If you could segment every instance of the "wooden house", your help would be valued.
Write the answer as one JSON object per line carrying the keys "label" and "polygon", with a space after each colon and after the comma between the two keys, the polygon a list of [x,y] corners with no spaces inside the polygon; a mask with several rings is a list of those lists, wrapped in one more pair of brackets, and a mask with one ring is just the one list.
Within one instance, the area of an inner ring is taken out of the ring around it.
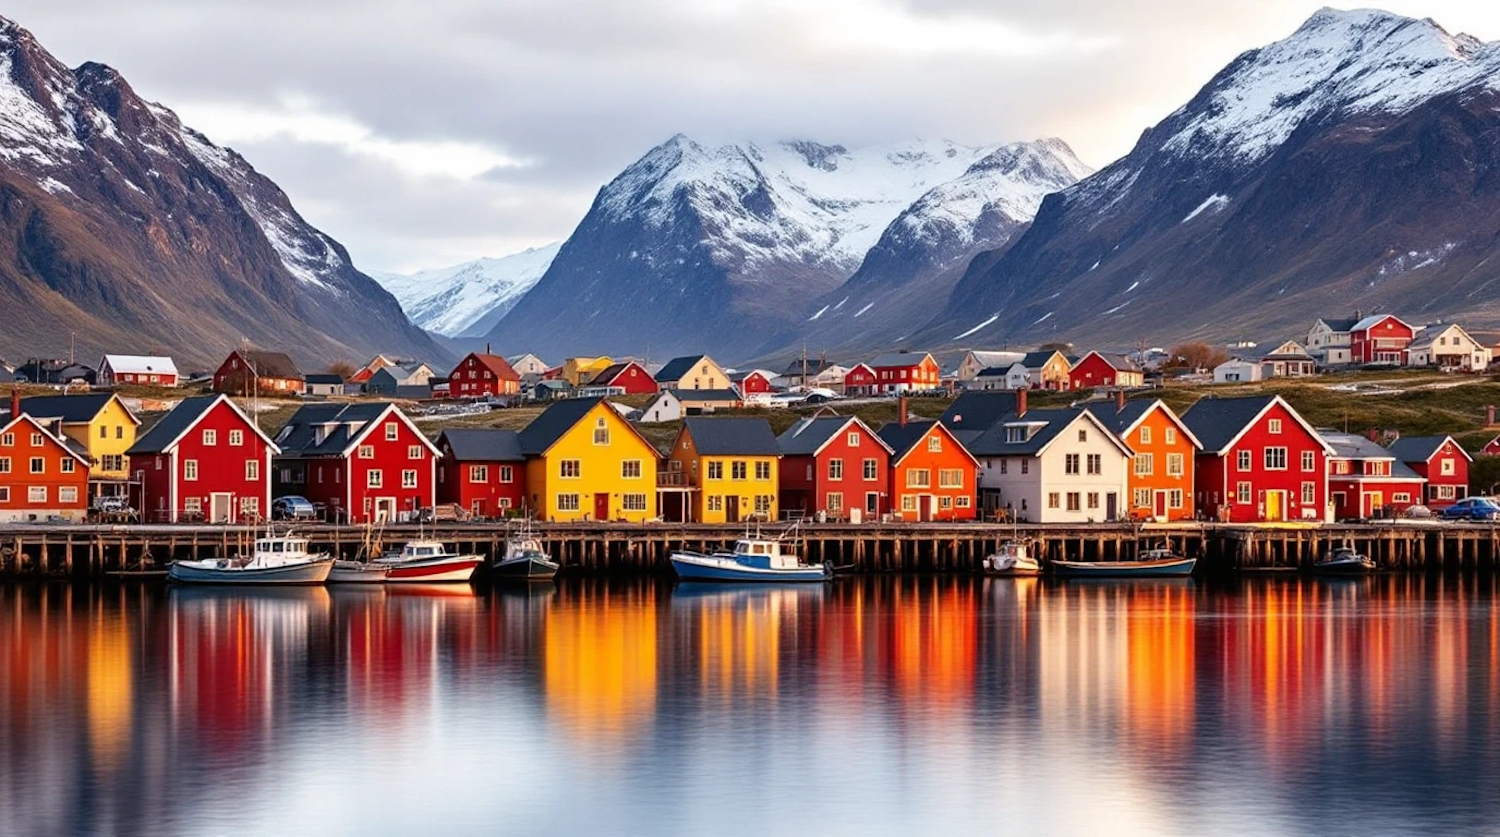
{"label": "wooden house", "polygon": [[37,421],[21,409],[13,396],[12,410],[0,423],[0,523],[61,521],[81,522],[87,518],[89,460],[78,444]]}
{"label": "wooden house", "polygon": [[1358,316],[1351,318],[1321,318],[1315,321],[1309,332],[1306,347],[1307,351],[1315,360],[1319,366],[1326,367],[1347,366],[1353,362],[1351,352],[1351,332],[1362,318]]}
{"label": "wooden house", "polygon": [[865,363],[858,363],[845,374],[843,382],[843,394],[850,397],[872,396],[879,392],[879,384],[878,377],[873,367]]}
{"label": "wooden house", "polygon": [[1426,481],[1424,497],[1420,501],[1436,512],[1445,509],[1469,495],[1469,467],[1474,460],[1452,436],[1402,436],[1390,444],[1390,453],[1400,462]]}
{"label": "wooden house", "polygon": [[304,376],[308,396],[329,397],[344,396],[346,383],[341,375],[334,373],[312,373]]}
{"label": "wooden house", "polygon": [[667,470],[659,475],[659,483],[665,488],[685,488],[674,495],[684,500],[679,514],[663,508],[663,513],[668,519],[707,523],[735,523],[750,519],[768,521],[778,518],[779,463],[780,449],[769,422],[762,418],[738,417],[691,417],[686,419],[674,440],[665,463]]}
{"label": "wooden house", "polygon": [[743,406],[743,399],[737,391],[732,389],[714,390],[664,390],[642,410],[640,421],[644,423],[657,423],[675,421],[691,415],[708,415],[720,410],[731,410]]}
{"label": "wooden house", "polygon": [[1413,341],[1416,331],[1413,326],[1390,314],[1379,314],[1362,318],[1350,329],[1350,351],[1353,364],[1366,365],[1374,364],[1404,366],[1408,363],[1410,345]]}
{"label": "wooden house", "polygon": [[903,415],[898,421],[884,425],[878,432],[881,439],[892,451],[889,470],[890,511],[901,519],[911,521],[938,521],[971,520],[976,516],[978,461],[949,429],[939,421],[911,421],[906,418],[902,404]]}
{"label": "wooden house", "polygon": [[227,396],[220,394],[187,398],[161,419],[127,451],[133,478],[141,483],[143,519],[154,522],[202,521],[212,523],[253,523],[270,513],[272,457],[279,449]]}
{"label": "wooden house", "polygon": [[368,394],[415,399],[425,399],[431,397],[431,387],[435,372],[424,363],[417,362],[384,367],[375,372],[365,385],[365,390]]}
{"label": "wooden house", "polygon": [[619,521],[642,522],[657,517],[657,452],[652,444],[602,398],[574,398],[555,402],[520,432],[520,444],[526,459],[525,490],[539,520],[550,521]]}
{"label": "wooden house", "polygon": [[1266,395],[1235,398],[1202,398],[1181,417],[1203,447],[1196,457],[1196,504],[1207,516],[1226,522],[1241,523],[1296,520],[1317,521],[1327,519],[1327,459],[1333,452],[1319,434],[1278,395]]}
{"label": "wooden house", "polygon": [[961,382],[971,382],[978,378],[981,372],[987,369],[1007,370],[1013,365],[1023,360],[1025,356],[1025,352],[1005,351],[970,350],[965,353],[958,366],[956,378]]}
{"label": "wooden house", "polygon": [[114,355],[107,354],[101,360],[97,373],[98,386],[111,387],[127,384],[169,387],[176,387],[180,379],[173,358],[156,356]]}
{"label": "wooden house", "polygon": [[417,520],[421,511],[432,507],[436,499],[436,461],[440,453],[421,431],[395,404],[380,402],[306,404],[298,410],[276,435],[275,482],[278,494],[298,494],[324,507],[328,520],[358,524]]}
{"label": "wooden house", "polygon": [[1440,325],[1425,328],[1409,347],[1409,362],[1411,366],[1437,368],[1445,371],[1466,372],[1485,372],[1493,359],[1491,349],[1469,335],[1463,328],[1456,324]]}
{"label": "wooden house", "polygon": [[796,511],[804,516],[824,515],[833,519],[849,519],[856,511],[861,518],[874,519],[890,511],[890,471],[891,447],[858,417],[827,415],[800,419],[778,437],[778,448],[782,456],[780,471],[780,504],[784,512]]}
{"label": "wooden house", "polygon": [[1123,388],[1138,388],[1144,386],[1144,372],[1136,363],[1123,355],[1090,351],[1069,368],[1069,389],[1090,389],[1102,387]]}
{"label": "wooden house", "polygon": [[[81,394],[37,396],[20,399],[20,411],[29,415],[56,435],[67,438],[88,458],[88,500],[101,495],[128,496],[131,473],[126,453],[136,442],[140,421],[116,394],[91,392]],[[8,421],[14,414],[0,410],[0,420]]]}
{"label": "wooden house", "polygon": [[1316,359],[1296,341],[1285,341],[1270,352],[1260,358],[1261,378],[1292,377],[1305,377],[1315,374],[1317,365]]}
{"label": "wooden house", "polygon": [[592,396],[645,394],[658,393],[658,384],[649,372],[637,361],[626,361],[612,364],[600,371],[585,385],[580,388],[580,395],[587,397]]}
{"label": "wooden house", "polygon": [[481,518],[498,518],[522,511],[525,506],[524,474],[525,459],[520,446],[519,434],[514,430],[495,428],[449,428],[439,436],[436,445],[440,453],[437,476],[437,501],[441,504],[454,504]]}
{"label": "wooden house", "polygon": [[875,372],[878,392],[890,394],[938,389],[942,384],[940,367],[930,353],[901,351],[886,353],[878,356],[867,365]]}
{"label": "wooden house", "polygon": [[[555,377],[567,381],[570,386],[574,388],[580,387],[590,380],[601,371],[614,363],[613,359],[607,356],[598,357],[575,357],[566,359],[561,367],[557,369]],[[553,370],[549,370],[547,374],[551,374]]]}
{"label": "wooden house", "polygon": [[289,356],[283,353],[245,349],[232,351],[213,375],[212,387],[215,392],[236,395],[248,395],[258,393],[264,395],[300,395],[305,393],[305,377]]}
{"label": "wooden house", "polygon": [[1426,480],[1399,460],[1393,452],[1362,435],[1325,431],[1320,433],[1333,452],[1327,459],[1329,500],[1334,520],[1361,520],[1398,515],[1414,504],[1421,503]]}
{"label": "wooden house", "polygon": [[467,399],[519,395],[521,377],[505,358],[494,354],[472,352],[461,360],[448,376],[448,398]]}
{"label": "wooden house", "polygon": [[346,384],[362,388],[379,369],[398,364],[398,359],[388,357],[382,354],[378,354],[355,372],[347,379]]}
{"label": "wooden house", "polygon": [[523,353],[506,357],[507,362],[516,373],[524,378],[531,376],[539,378],[547,372],[550,367],[544,361],[534,354],[528,353]]}
{"label": "wooden house", "polygon": [[720,390],[731,388],[731,381],[729,376],[720,365],[708,355],[697,355],[677,357],[670,360],[656,373],[655,380],[662,390],[672,389],[695,390],[703,389]]}
{"label": "wooden house", "polygon": [[1066,357],[1061,352],[1053,350],[1027,352],[1022,360],[1012,365],[1007,372],[1005,388],[1013,390],[1025,388],[1055,390],[1068,390],[1071,384],[1071,365]]}
{"label": "wooden house", "polygon": [[1127,516],[1132,519],[1163,521],[1190,520],[1196,515],[1194,485],[1196,456],[1201,446],[1196,438],[1174,411],[1159,399],[1125,399],[1123,391],[1117,391],[1117,396],[1107,407],[1094,405],[1088,407],[1133,453],[1126,484]]}

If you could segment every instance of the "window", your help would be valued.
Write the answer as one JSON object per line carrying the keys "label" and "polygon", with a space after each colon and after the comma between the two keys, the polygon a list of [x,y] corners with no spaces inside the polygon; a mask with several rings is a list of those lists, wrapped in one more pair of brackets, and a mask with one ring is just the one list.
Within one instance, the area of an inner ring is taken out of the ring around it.
{"label": "window", "polygon": [[1080,472],[1080,456],[1077,454],[1067,454],[1065,457],[1065,473],[1068,475],[1078,475]]}
{"label": "window", "polygon": [[879,467],[878,460],[874,458],[868,458],[863,460],[862,467],[864,481],[877,480]]}
{"label": "window", "polygon": [[830,459],[828,465],[828,479],[832,481],[842,480],[843,476],[843,459]]}
{"label": "window", "polygon": [[943,509],[949,509],[952,505],[952,498],[946,495],[944,495],[939,498],[939,507]]}
{"label": "window", "polygon": [[1443,459],[1440,464],[1440,475],[1445,476],[1452,476],[1456,474],[1456,462],[1452,459]]}
{"label": "window", "polygon": [[11,460],[9,457],[0,458],[0,474],[7,474],[11,472]]}
{"label": "window", "polygon": [[383,471],[379,469],[372,469],[367,472],[367,488],[383,488]]}
{"label": "window", "polygon": [[513,482],[514,469],[513,466],[507,465],[502,465],[500,468],[500,483],[509,483]]}
{"label": "window", "polygon": [[747,477],[747,463],[743,461],[733,461],[731,464],[731,479],[737,481],[744,481]]}
{"label": "window", "polygon": [[939,471],[939,488],[945,488],[958,489],[963,488],[964,484],[963,473],[963,469],[943,469]]}
{"label": "window", "polygon": [[1251,452],[1248,450],[1240,450],[1237,454],[1237,470],[1242,471],[1248,471],[1252,468]]}
{"label": "window", "polygon": [[1436,495],[1438,499],[1452,500],[1456,498],[1456,486],[1448,485],[1435,486],[1437,491]]}
{"label": "window", "polygon": [[707,507],[709,511],[723,511],[723,497],[718,495],[714,495],[707,498]]}
{"label": "window", "polygon": [[639,479],[642,475],[642,464],[640,460],[624,460],[621,464],[621,475],[623,479]]}
{"label": "window", "polygon": [[1151,428],[1148,426],[1142,426],[1139,431],[1139,436],[1141,444],[1150,444],[1152,440]]}
{"label": "window", "polygon": [[396,441],[399,436],[399,427],[396,421],[390,421],[385,424],[385,439],[388,441]]}
{"label": "window", "polygon": [[756,495],[754,500],[755,504],[755,511],[757,514],[770,515],[772,506],[773,495]]}
{"label": "window", "polygon": [[602,417],[597,419],[593,434],[593,444],[597,446],[607,446],[610,442],[610,435],[607,420]]}
{"label": "window", "polygon": [[1081,429],[1077,431],[1077,438],[1078,442],[1083,443],[1087,442],[1088,438],[1086,429]]}
{"label": "window", "polygon": [[1026,440],[1025,427],[1007,427],[1007,443],[1019,443]]}
{"label": "window", "polygon": [[1287,470],[1287,449],[1284,447],[1267,447],[1264,451],[1264,467],[1268,470]]}
{"label": "window", "polygon": [[1060,505],[1060,494],[1057,492],[1048,492],[1048,509],[1057,509]]}
{"label": "window", "polygon": [[581,461],[574,459],[560,460],[559,467],[560,469],[559,474],[561,478],[568,479],[576,479],[581,478]]}
{"label": "window", "polygon": [[931,473],[929,469],[908,469],[906,483],[906,487],[911,488],[931,488]]}
{"label": "window", "polygon": [[826,498],[826,510],[831,513],[838,513],[843,511],[843,494],[840,492],[829,492]]}
{"label": "window", "polygon": [[1282,433],[1282,421],[1279,419],[1270,419],[1268,422],[1268,432],[1274,435]]}
{"label": "window", "polygon": [[999,472],[1003,475],[1008,474],[1008,458],[999,458]]}
{"label": "window", "polygon": [[250,459],[245,461],[245,479],[248,481],[255,481],[259,480],[259,470],[260,462],[254,459]]}
{"label": "window", "polygon": [[848,447],[858,447],[860,444],[860,436],[858,432],[850,432],[847,434],[846,443]]}
{"label": "window", "polygon": [[1251,501],[1252,491],[1252,486],[1250,482],[1239,482],[1237,485],[1237,502],[1248,505]]}
{"label": "window", "polygon": [[28,503],[44,503],[47,501],[48,491],[46,486],[32,486],[28,488]]}
{"label": "window", "polygon": [[215,446],[217,443],[217,434],[216,430],[210,429],[205,429],[202,433],[202,442],[203,446]]}
{"label": "window", "polygon": [[0,446],[6,447],[10,447],[14,445],[14,433],[7,433],[0,436]]}
{"label": "window", "polygon": [[242,446],[244,441],[244,434],[242,430],[230,430],[228,436],[228,442],[230,446]]}
{"label": "window", "polygon": [[107,439],[108,437],[107,433],[108,429],[106,426],[101,425],[99,428],[99,439]]}
{"label": "window", "polygon": [[76,461],[72,458],[69,458],[61,460],[61,473],[70,474],[75,472]]}
{"label": "window", "polygon": [[1302,482],[1301,493],[1301,503],[1308,506],[1316,503],[1316,482]]}
{"label": "window", "polygon": [[183,512],[190,514],[200,514],[202,511],[202,497],[185,497],[183,500]]}
{"label": "window", "polygon": [[916,512],[916,496],[904,495],[901,501],[901,507],[903,512]]}
{"label": "window", "polygon": [[967,509],[971,507],[971,498],[966,495],[962,495],[955,498],[955,507],[962,509]]}
{"label": "window", "polygon": [[412,460],[421,460],[423,457],[423,449],[421,445],[410,445],[408,448],[408,458]]}
{"label": "window", "polygon": [[1102,475],[1102,456],[1099,454],[1088,454],[1086,462],[1087,464],[1087,473],[1091,475]]}
{"label": "window", "polygon": [[1164,430],[1164,440],[1167,445],[1172,445],[1176,444],[1176,431],[1174,427],[1169,427]]}
{"label": "window", "polygon": [[941,452],[942,448],[942,441],[940,436],[936,435],[931,435],[927,441],[927,447],[929,452]]}
{"label": "window", "polygon": [[30,443],[32,447],[40,447],[43,443],[43,436],[39,433],[32,433],[30,436]]}
{"label": "window", "polygon": [[1020,460],[1021,468],[1021,474],[1025,475],[1029,473],[1029,459],[1024,458]]}
{"label": "window", "polygon": [[1184,455],[1179,453],[1169,453],[1167,456],[1167,475],[1175,477],[1180,477],[1184,475],[1184,468],[1185,466]]}
{"label": "window", "polygon": [[58,488],[58,502],[62,504],[75,504],[78,500],[78,489],[74,486],[63,486]]}
{"label": "window", "polygon": [[416,470],[408,469],[402,471],[402,487],[408,489],[413,489],[418,487],[418,473]]}
{"label": "window", "polygon": [[1134,458],[1134,472],[1136,476],[1151,476],[1154,472],[1154,454],[1148,453],[1137,454]]}
{"label": "window", "polygon": [[712,480],[719,480],[723,479],[723,463],[716,461],[710,461],[707,466],[707,479]]}
{"label": "window", "polygon": [[1180,509],[1184,507],[1184,492],[1180,489],[1173,489],[1168,492],[1168,504],[1169,508]]}
{"label": "window", "polygon": [[1066,507],[1068,512],[1076,512],[1080,511],[1080,492],[1068,492],[1066,499],[1067,505]]}
{"label": "window", "polygon": [[1304,472],[1316,472],[1316,456],[1314,451],[1303,451],[1301,454],[1301,470]]}
{"label": "window", "polygon": [[766,461],[757,461],[755,464],[755,479],[758,481],[769,481],[771,477],[771,464]]}
{"label": "window", "polygon": [[485,484],[488,480],[488,466],[484,465],[471,465],[469,468],[469,482]]}
{"label": "window", "polygon": [[1099,492],[1089,492],[1086,498],[1087,508],[1093,510],[1099,508]]}
{"label": "window", "polygon": [[556,499],[557,511],[568,512],[575,512],[580,510],[580,502],[578,494],[557,494]]}
{"label": "window", "polygon": [[1392,503],[1410,503],[1411,499],[1411,494],[1403,492],[1399,492],[1392,495]]}
{"label": "window", "polygon": [[358,457],[361,459],[374,459],[375,457],[374,447],[370,445],[359,446],[358,453]]}
{"label": "window", "polygon": [[197,460],[184,460],[184,466],[183,477],[185,481],[196,481],[198,478],[198,464]]}
{"label": "window", "polygon": [[647,511],[647,496],[643,493],[627,493],[622,496],[622,510],[629,512],[643,512]]}
{"label": "window", "polygon": [[1137,488],[1132,491],[1132,506],[1138,508],[1151,507],[1151,492],[1149,489]]}

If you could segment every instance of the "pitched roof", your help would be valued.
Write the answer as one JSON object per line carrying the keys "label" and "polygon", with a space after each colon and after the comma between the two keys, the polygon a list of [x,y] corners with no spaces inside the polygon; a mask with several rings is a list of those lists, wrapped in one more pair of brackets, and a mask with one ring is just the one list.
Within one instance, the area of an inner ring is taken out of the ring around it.
{"label": "pitched roof", "polygon": [[275,378],[293,380],[304,380],[303,374],[286,353],[257,350],[241,350],[236,353],[247,363],[258,377]]}
{"label": "pitched roof", "polygon": [[305,376],[305,382],[308,384],[331,385],[340,385],[344,383],[343,377],[337,374],[331,373],[313,373]]}
{"label": "pitched roof", "polygon": [[814,455],[841,432],[851,423],[857,424],[879,444],[890,452],[889,445],[856,416],[818,415],[800,419],[777,438],[778,446],[784,456],[803,455]]}
{"label": "pitched roof", "polygon": [[912,367],[921,364],[923,360],[929,358],[931,354],[924,352],[888,352],[878,356],[867,364],[873,368]]}
{"label": "pitched roof", "polygon": [[1232,398],[1205,397],[1193,404],[1182,416],[1184,422],[1203,444],[1205,452],[1219,452],[1225,449],[1250,423],[1277,399],[1273,394]]}
{"label": "pitched roof", "polygon": [[1127,400],[1123,409],[1116,410],[1114,401],[1089,404],[1085,408],[1090,412],[1106,427],[1122,437],[1134,427],[1158,405],[1182,430],[1195,447],[1201,447],[1200,441],[1182,419],[1164,403],[1158,399],[1146,398],[1136,398]]}
{"label": "pitched roof", "polygon": [[711,456],[726,455],[759,456],[778,456],[781,452],[776,438],[767,419],[752,417],[687,417],[684,422],[684,430],[689,433],[699,454]]}
{"label": "pitched roof", "polygon": [[606,399],[597,397],[564,399],[555,401],[540,415],[531,421],[518,435],[523,453],[528,456],[541,456],[596,406]]}
{"label": "pitched roof", "polygon": [[[388,402],[361,402],[348,404],[336,403],[307,404],[298,409],[277,434],[276,442],[284,453],[291,456],[337,456],[346,451],[371,423],[377,421],[393,405]],[[320,441],[318,437],[319,428],[334,425]]]}
{"label": "pitched roof", "polygon": [[221,400],[229,401],[224,395],[211,395],[197,396],[185,399],[163,417],[127,451],[127,455],[138,455],[164,452],[205,414]]}
{"label": "pitched roof", "polygon": [[1000,351],[973,350],[969,352],[983,368],[1008,367],[1022,360],[1026,353],[1014,351]]}
{"label": "pitched roof", "polygon": [[635,365],[643,374],[650,378],[650,374],[640,364],[634,361],[626,361],[612,364],[596,374],[587,384],[593,386],[602,386],[610,384],[628,368]]}
{"label": "pitched roof", "polygon": [[[22,412],[42,420],[59,420],[65,424],[90,422],[113,400],[117,398],[113,393],[88,393],[76,395],[31,396],[21,399]],[[4,406],[0,406],[0,415],[9,415],[8,400]],[[127,407],[126,412],[134,417]]]}
{"label": "pitched roof", "polygon": [[55,433],[36,418],[22,411],[20,416],[13,419],[8,417],[8,412],[5,418],[0,418],[0,432],[9,432],[18,424],[25,422],[31,425],[45,438],[63,448],[67,453],[80,462],[86,467],[90,465],[90,459],[86,447],[67,436]]}
{"label": "pitched roof", "polygon": [[1387,318],[1394,319],[1404,325],[1408,325],[1398,317],[1388,313],[1383,313],[1379,314],[1372,314],[1361,319],[1351,327],[1351,331],[1358,331],[1365,330],[1372,327]]}
{"label": "pitched roof", "polygon": [[690,373],[691,369],[708,356],[700,354],[701,355],[685,356],[674,358],[661,368],[657,374],[656,379],[663,382],[674,382],[679,381]]}
{"label": "pitched roof", "polygon": [[984,431],[1003,417],[1014,412],[1017,398],[1013,391],[969,391],[961,394],[941,416],[940,420],[956,433],[968,431]]}
{"label": "pitched roof", "polygon": [[1097,355],[1107,363],[1112,368],[1118,371],[1140,372],[1141,368],[1133,361],[1124,355],[1115,353],[1090,352]]}
{"label": "pitched roof", "polygon": [[738,401],[742,398],[738,392],[732,389],[674,389],[670,391],[677,400],[682,401]]}
{"label": "pitched roof", "polygon": [[476,352],[471,355],[500,380],[519,380],[520,376],[505,358],[497,355]]}
{"label": "pitched roof", "polygon": [[178,375],[177,369],[172,358],[159,356],[143,356],[106,354],[103,362],[108,364],[115,373],[152,374],[159,374]]}
{"label": "pitched roof", "polygon": [[[972,440],[968,445],[970,452],[977,456],[1034,455],[1039,453],[1085,410],[1078,408],[1052,408],[1027,411],[1024,416],[1019,417],[1012,411]],[[1008,425],[1027,425],[1035,428],[1031,435],[1011,442]]]}
{"label": "pitched roof", "polygon": [[[1431,459],[1445,442],[1452,441],[1451,436],[1401,436],[1389,446],[1390,453],[1403,463],[1420,462],[1424,463]],[[1472,461],[1472,457],[1454,440],[1454,447],[1464,456]]]}
{"label": "pitched roof", "polygon": [[884,425],[877,431],[877,435],[892,449],[895,457],[900,458],[908,452],[922,439],[926,437],[931,429],[940,422],[932,420],[907,421],[904,425],[898,422],[891,422]]}
{"label": "pitched roof", "polygon": [[759,375],[763,377],[768,381],[776,377],[776,373],[772,371],[758,368],[754,368],[734,372],[729,374],[729,380],[734,383],[742,383],[744,380],[753,375]]}
{"label": "pitched roof", "polygon": [[800,377],[803,373],[803,366],[805,362],[808,375],[816,375],[838,365],[825,359],[811,358],[804,359],[799,357],[793,359],[782,374],[787,377]]}
{"label": "pitched roof", "polygon": [[[1389,477],[1382,478],[1408,479],[1420,479],[1419,475],[1396,457],[1392,451],[1359,434],[1336,432],[1320,431],[1325,442],[1333,449],[1335,458],[1356,460],[1392,460]],[[1339,475],[1346,478],[1362,476],[1354,473],[1354,475]]]}
{"label": "pitched roof", "polygon": [[1023,358],[1019,361],[1023,366],[1029,369],[1034,369],[1042,367],[1054,356],[1061,353],[1054,350],[1055,351],[1035,351],[1026,353]]}
{"label": "pitched roof", "polygon": [[1344,333],[1352,331],[1357,323],[1360,321],[1359,318],[1329,318],[1325,317],[1318,320],[1325,324],[1332,332]]}
{"label": "pitched roof", "polygon": [[496,428],[450,428],[442,432],[439,441],[446,443],[457,461],[486,461],[507,462],[524,460],[518,431]]}

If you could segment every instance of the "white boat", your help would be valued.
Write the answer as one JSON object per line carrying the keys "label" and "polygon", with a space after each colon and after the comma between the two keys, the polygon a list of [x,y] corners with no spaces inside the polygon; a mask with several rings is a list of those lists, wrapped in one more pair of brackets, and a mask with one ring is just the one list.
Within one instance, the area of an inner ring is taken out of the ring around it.
{"label": "white boat", "polygon": [[479,555],[463,555],[450,551],[441,542],[426,540],[408,542],[400,552],[374,559],[371,564],[388,569],[387,582],[468,582],[484,559]]}
{"label": "white boat", "polygon": [[546,553],[539,539],[534,536],[527,527],[506,541],[506,552],[491,566],[491,574],[495,579],[528,580],[545,580],[553,578],[561,566]]}
{"label": "white boat", "polygon": [[685,550],[671,553],[670,560],[678,577],[684,581],[776,582],[821,582],[832,578],[832,569],[827,564],[807,564],[799,556],[782,551],[782,540],[747,536],[737,541],[732,550],[705,554]]}
{"label": "white boat", "polygon": [[1314,563],[1313,568],[1314,572],[1329,574],[1361,574],[1373,572],[1379,567],[1375,561],[1360,553],[1350,546],[1342,546],[1335,549],[1321,560]]}
{"label": "white boat", "polygon": [[199,584],[246,584],[269,585],[321,584],[327,581],[335,560],[326,553],[309,553],[307,540],[289,535],[256,539],[250,557],[219,558],[196,560],[172,561],[168,573],[169,580],[180,583]]}
{"label": "white boat", "polygon": [[1009,540],[1002,543],[996,552],[984,558],[982,564],[983,570],[987,575],[1008,576],[1038,576],[1042,570],[1041,564],[1031,553],[1028,545],[1023,542]]}
{"label": "white boat", "polygon": [[387,582],[390,571],[390,566],[377,563],[353,560],[339,560],[334,563],[332,571],[327,579],[329,583],[348,584],[379,584]]}

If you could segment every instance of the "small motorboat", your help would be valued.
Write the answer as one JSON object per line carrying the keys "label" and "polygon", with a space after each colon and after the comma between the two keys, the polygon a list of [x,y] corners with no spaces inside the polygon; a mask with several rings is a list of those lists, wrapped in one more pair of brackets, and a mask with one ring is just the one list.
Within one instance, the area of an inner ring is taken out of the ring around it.
{"label": "small motorboat", "polygon": [[794,554],[783,551],[781,540],[747,536],[737,541],[732,550],[706,554],[684,550],[671,553],[670,561],[679,579],[686,581],[750,582],[822,582],[832,578],[832,568],[825,564],[809,564]]}
{"label": "small motorboat", "polygon": [[381,584],[387,582],[391,569],[388,565],[354,560],[336,560],[328,579],[328,583],[347,584]]}
{"label": "small motorboat", "polygon": [[1362,574],[1376,571],[1378,567],[1375,561],[1360,553],[1350,546],[1342,546],[1336,548],[1322,559],[1314,563],[1312,568],[1314,572],[1328,574]]}
{"label": "small motorboat", "polygon": [[388,570],[386,580],[390,582],[468,582],[484,560],[480,555],[461,555],[450,551],[440,542],[424,540],[408,542],[399,553],[379,557],[369,563]]}
{"label": "small motorboat", "polygon": [[1009,540],[1002,543],[996,552],[984,558],[982,562],[983,571],[986,575],[1001,576],[1034,576],[1040,574],[1042,569],[1040,562],[1032,556],[1028,545],[1023,542]]}
{"label": "small motorboat", "polygon": [[505,553],[492,564],[491,571],[493,577],[498,580],[549,580],[555,576],[561,566],[544,551],[540,541],[528,529],[524,529],[515,536],[507,540]]}
{"label": "small motorboat", "polygon": [[1088,562],[1057,560],[1051,562],[1052,569],[1060,576],[1087,578],[1170,578],[1191,576],[1197,559],[1177,555],[1166,547],[1143,550],[1136,560],[1103,562]]}
{"label": "small motorboat", "polygon": [[333,568],[334,559],[326,553],[309,553],[307,540],[288,535],[281,537],[269,537],[257,539],[250,557],[219,558],[172,561],[169,567],[168,578],[172,582],[194,584],[277,585],[324,584]]}

